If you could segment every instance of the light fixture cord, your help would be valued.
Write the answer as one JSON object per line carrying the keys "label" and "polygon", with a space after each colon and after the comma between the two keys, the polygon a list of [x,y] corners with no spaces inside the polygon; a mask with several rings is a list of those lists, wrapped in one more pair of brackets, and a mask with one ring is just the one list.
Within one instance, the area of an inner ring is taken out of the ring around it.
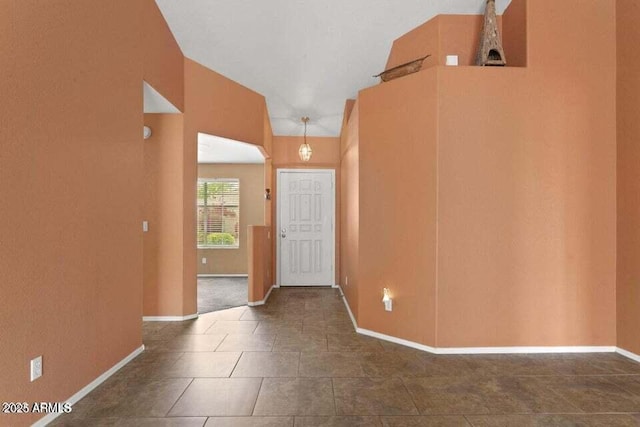
{"label": "light fixture cord", "polygon": [[308,119],[306,120],[304,120],[304,140],[305,146],[307,143],[307,123]]}

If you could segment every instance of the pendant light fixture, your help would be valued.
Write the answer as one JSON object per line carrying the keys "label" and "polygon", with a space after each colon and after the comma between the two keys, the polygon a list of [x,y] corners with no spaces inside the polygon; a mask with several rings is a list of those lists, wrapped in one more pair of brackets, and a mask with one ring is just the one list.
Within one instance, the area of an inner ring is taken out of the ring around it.
{"label": "pendant light fixture", "polygon": [[310,120],[309,117],[302,117],[301,120],[304,124],[304,140],[303,144],[299,147],[299,156],[302,161],[307,162],[311,160],[312,154],[312,150],[311,146],[307,142],[307,124]]}

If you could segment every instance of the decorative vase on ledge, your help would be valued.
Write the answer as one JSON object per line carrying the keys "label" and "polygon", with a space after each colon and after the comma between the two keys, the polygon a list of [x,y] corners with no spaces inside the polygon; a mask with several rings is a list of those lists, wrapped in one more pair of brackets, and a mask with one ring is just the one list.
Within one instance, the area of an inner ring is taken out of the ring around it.
{"label": "decorative vase on ledge", "polygon": [[487,0],[483,29],[481,35],[480,44],[476,61],[476,65],[481,66],[506,66],[506,61],[500,37],[497,20],[495,0]]}

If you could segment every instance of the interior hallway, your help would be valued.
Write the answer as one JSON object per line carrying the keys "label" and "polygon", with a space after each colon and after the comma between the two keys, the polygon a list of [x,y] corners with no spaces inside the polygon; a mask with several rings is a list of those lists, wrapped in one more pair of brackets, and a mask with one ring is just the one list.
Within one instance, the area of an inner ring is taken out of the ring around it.
{"label": "interior hallway", "polygon": [[178,323],[144,323],[144,342],[147,350],[74,406],[72,413],[59,418],[51,425],[64,426],[336,426],[634,426],[640,425],[640,365],[616,354],[437,356],[355,334],[348,314],[337,289],[282,288],[274,290],[266,305],[254,308],[240,307],[203,315],[196,320]]}

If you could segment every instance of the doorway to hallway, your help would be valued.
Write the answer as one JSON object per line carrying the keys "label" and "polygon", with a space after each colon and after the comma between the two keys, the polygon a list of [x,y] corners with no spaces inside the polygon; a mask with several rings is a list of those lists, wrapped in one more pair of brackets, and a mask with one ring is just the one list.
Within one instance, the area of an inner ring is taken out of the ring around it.
{"label": "doorway to hallway", "polygon": [[201,314],[236,307],[247,305],[248,293],[248,281],[247,277],[199,277],[197,282],[198,290],[198,313]]}

